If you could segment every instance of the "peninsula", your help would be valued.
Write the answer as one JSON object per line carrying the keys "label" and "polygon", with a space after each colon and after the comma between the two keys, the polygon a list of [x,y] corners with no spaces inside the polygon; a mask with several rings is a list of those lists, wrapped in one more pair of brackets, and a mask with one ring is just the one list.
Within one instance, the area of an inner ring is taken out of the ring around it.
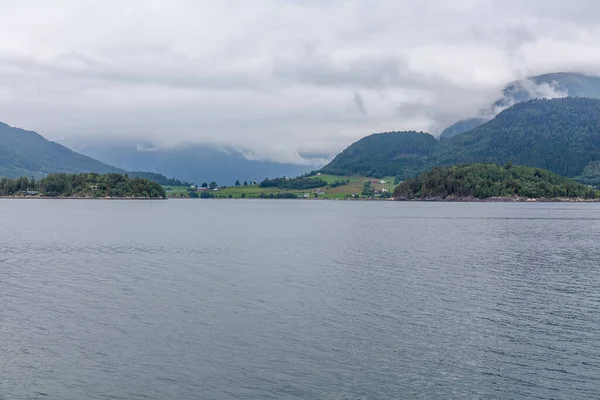
{"label": "peninsula", "polygon": [[127,174],[113,173],[104,174],[90,173],[73,174],[59,173],[54,173],[39,179],[34,177],[6,178],[0,179],[0,197],[15,198],[60,198],[99,199],[104,198],[127,199],[165,199],[166,195],[164,188],[160,185],[145,178],[130,178]]}
{"label": "peninsula", "polygon": [[578,183],[573,180],[543,169],[524,166],[516,166],[511,163],[501,166],[494,164],[485,164],[478,163],[446,167],[437,167],[412,179],[406,180],[396,187],[393,196],[394,200],[453,201],[592,201],[600,198],[600,192],[588,186]]}

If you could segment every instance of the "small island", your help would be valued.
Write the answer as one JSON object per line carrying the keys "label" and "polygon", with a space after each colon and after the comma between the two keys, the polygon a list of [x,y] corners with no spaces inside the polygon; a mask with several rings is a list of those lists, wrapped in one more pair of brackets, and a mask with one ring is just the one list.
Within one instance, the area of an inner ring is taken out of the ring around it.
{"label": "small island", "polygon": [[578,183],[573,180],[543,169],[524,166],[516,166],[509,162],[503,166],[479,163],[445,167],[437,167],[412,179],[407,180],[398,185],[393,194],[394,200],[447,201],[595,201],[600,199],[600,192],[591,187]]}
{"label": "small island", "polygon": [[132,178],[126,174],[112,173],[106,174],[88,173],[76,174],[54,173],[38,179],[34,177],[4,178],[0,179],[0,197],[15,198],[57,198],[80,199],[166,199],[166,192],[162,186],[145,178],[136,177]]}

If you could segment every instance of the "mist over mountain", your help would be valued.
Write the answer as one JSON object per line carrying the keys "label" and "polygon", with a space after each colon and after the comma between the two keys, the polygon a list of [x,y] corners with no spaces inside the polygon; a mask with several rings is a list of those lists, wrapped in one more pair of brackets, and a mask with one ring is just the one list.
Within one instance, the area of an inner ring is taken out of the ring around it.
{"label": "mist over mountain", "polygon": [[432,167],[468,163],[490,163],[503,164],[510,161],[516,164],[542,168],[569,177],[585,176],[586,181],[594,181],[594,176],[599,173],[597,163],[600,159],[600,99],[566,97],[558,99],[539,99],[518,103],[501,112],[493,119],[468,132],[443,140],[436,140],[431,134],[419,132],[394,132],[370,135],[354,143],[336,157],[321,171],[338,174],[368,174],[372,176],[385,176],[394,175],[402,179],[408,179]]}
{"label": "mist over mountain", "polygon": [[445,129],[441,134],[440,138],[448,138],[469,131],[490,120],[501,111],[515,104],[533,99],[569,97],[577,97],[600,98],[600,77],[575,73],[557,72],[536,76],[509,83],[502,91],[503,96],[488,107],[481,109],[478,116],[461,120]]}
{"label": "mist over mountain", "polygon": [[127,140],[103,140],[95,138],[84,141],[72,142],[64,142],[70,147],[86,155],[126,170],[155,172],[171,177],[198,184],[205,182],[215,181],[224,185],[233,185],[236,180],[262,180],[267,177],[290,176],[297,176],[322,167],[324,163],[318,159],[307,159],[315,163],[303,165],[249,159],[242,151],[233,148],[199,144],[190,144],[169,148],[159,148],[148,142],[143,142]]}

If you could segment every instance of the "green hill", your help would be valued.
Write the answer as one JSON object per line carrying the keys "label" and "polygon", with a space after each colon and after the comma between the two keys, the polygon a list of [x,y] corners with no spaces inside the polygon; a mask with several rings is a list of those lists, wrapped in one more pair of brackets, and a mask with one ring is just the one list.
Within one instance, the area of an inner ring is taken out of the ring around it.
{"label": "green hill", "polygon": [[439,200],[484,199],[494,197],[548,198],[573,198],[594,199],[600,196],[599,192],[584,185],[549,171],[537,168],[522,166],[514,166],[510,163],[502,167],[495,164],[475,164],[445,167],[437,167],[415,178],[403,182],[394,190],[394,198],[402,200],[418,199],[423,200]]}
{"label": "green hill", "polygon": [[447,128],[442,132],[440,138],[448,138],[469,131],[491,119],[496,114],[497,110],[502,109],[514,104],[538,98],[559,97],[569,96],[574,97],[600,98],[600,77],[592,76],[576,73],[562,73],[552,73],[531,77],[510,83],[503,89],[501,98],[489,106],[480,110],[480,117],[461,120]]}
{"label": "green hill", "polygon": [[339,154],[326,166],[322,169],[323,173],[338,175],[360,175],[378,177],[401,175],[403,177],[413,176],[427,168],[432,154],[439,144],[438,140],[429,134],[420,132],[410,131],[406,132],[390,132],[370,135],[356,142]]}
{"label": "green hill", "polygon": [[[589,164],[600,160],[600,100],[583,98],[563,98],[550,100],[532,100],[515,105],[502,112],[494,119],[466,133],[439,142],[427,133],[406,132],[372,135],[362,139],[349,147],[337,156],[323,171],[343,175],[359,174],[369,170],[371,176],[393,175],[403,179],[410,178],[434,166],[443,166],[455,164],[481,162],[503,164],[510,161],[516,164],[548,169],[558,174],[573,177],[580,175]],[[418,143],[423,146],[416,146],[412,143]]]}
{"label": "green hill", "polygon": [[76,173],[81,172],[94,172],[101,173],[120,172],[124,171],[75,152],[59,144],[47,140],[35,132],[12,127],[0,122],[0,176],[14,177],[25,176],[41,176],[49,173],[62,172]]}

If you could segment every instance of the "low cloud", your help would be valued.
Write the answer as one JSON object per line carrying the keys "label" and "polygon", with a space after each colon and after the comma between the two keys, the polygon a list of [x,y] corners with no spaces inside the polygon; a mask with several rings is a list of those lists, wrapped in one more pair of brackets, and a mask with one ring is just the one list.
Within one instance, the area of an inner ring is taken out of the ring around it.
{"label": "low cloud", "polygon": [[[175,0],[169,2],[65,0],[58,5],[31,0],[17,2],[0,1],[2,20],[0,31],[0,121],[37,131],[50,138],[109,138],[153,143],[142,150],[185,143],[211,143],[225,149],[242,149],[247,158],[310,163],[302,154],[334,154],[359,138],[373,132],[414,129],[437,133],[456,120],[480,114],[481,110],[501,97],[505,83],[532,75],[558,71],[600,73],[600,11],[595,0],[567,1],[408,0],[299,2],[258,0],[251,2],[224,0],[219,2]],[[566,94],[551,84],[536,85],[523,80],[523,88],[540,97],[560,97]]]}

